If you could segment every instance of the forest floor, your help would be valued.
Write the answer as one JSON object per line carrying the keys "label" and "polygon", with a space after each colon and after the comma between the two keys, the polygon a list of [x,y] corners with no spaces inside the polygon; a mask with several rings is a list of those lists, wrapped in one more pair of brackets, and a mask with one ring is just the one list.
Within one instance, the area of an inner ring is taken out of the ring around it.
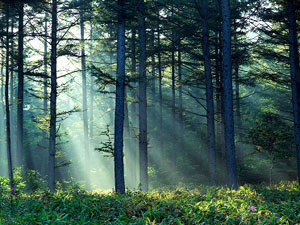
{"label": "forest floor", "polygon": [[300,223],[300,190],[296,182],[283,182],[272,187],[264,186],[252,186],[246,185],[241,187],[236,191],[221,187],[201,187],[192,190],[178,189],[171,191],[152,191],[147,193],[138,191],[129,191],[123,196],[113,193],[88,192],[81,190],[58,191],[53,194],[46,191],[37,191],[31,194],[20,193],[13,196],[4,193],[0,194],[0,224],[77,224],[164,224],[168,225],[173,224],[289,224],[295,224]]}

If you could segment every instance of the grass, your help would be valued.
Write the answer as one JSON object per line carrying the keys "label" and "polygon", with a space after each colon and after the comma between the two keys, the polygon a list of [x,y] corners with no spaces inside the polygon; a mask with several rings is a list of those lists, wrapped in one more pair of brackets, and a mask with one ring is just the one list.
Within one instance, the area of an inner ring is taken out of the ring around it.
{"label": "grass", "polygon": [[204,187],[202,186],[192,190],[178,189],[171,191],[154,191],[147,193],[136,191],[129,191],[124,196],[114,193],[88,192],[78,189],[64,191],[60,190],[53,194],[46,191],[37,191],[31,194],[22,193],[14,196],[4,193],[0,194],[0,224],[104,224],[180,224],[295,224],[300,223],[300,191],[296,182],[282,183],[271,187],[261,186],[242,186],[236,191],[221,187]]}

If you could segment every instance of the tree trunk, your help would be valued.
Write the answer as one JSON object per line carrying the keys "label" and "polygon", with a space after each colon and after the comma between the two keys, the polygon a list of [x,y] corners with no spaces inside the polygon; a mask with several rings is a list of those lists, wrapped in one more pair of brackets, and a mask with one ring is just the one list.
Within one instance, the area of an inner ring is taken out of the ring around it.
{"label": "tree trunk", "polygon": [[[94,132],[94,78],[91,74],[90,79],[91,79],[90,86],[90,138],[91,142],[93,140]],[[91,37],[90,51],[91,59],[93,59],[93,29],[92,24],[91,22],[90,31],[90,39]],[[92,145],[92,142],[91,143]]]}
{"label": "tree trunk", "polygon": [[118,0],[119,11],[118,14],[118,31],[117,54],[117,72],[116,93],[116,97],[115,120],[115,133],[114,152],[115,184],[115,190],[121,194],[125,193],[124,171],[123,154],[123,143],[124,109],[124,94],[125,87],[124,83],[125,79],[125,0]]}
{"label": "tree trunk", "polygon": [[176,98],[175,93],[175,36],[174,31],[172,31],[171,44],[172,44],[171,51],[171,60],[172,78],[171,76],[172,84],[171,88],[172,90],[172,101],[171,105],[172,111],[172,128],[172,132],[170,136],[171,138],[171,143],[172,149],[171,147],[172,163],[172,167],[173,165],[172,171],[175,172],[176,172],[177,162],[177,151],[176,147],[177,133],[176,119],[175,98]]}
{"label": "tree trunk", "polygon": [[12,162],[11,144],[10,125],[10,117],[9,98],[8,90],[9,88],[9,49],[10,51],[9,42],[9,38],[10,40],[9,33],[9,20],[10,16],[9,12],[10,8],[7,4],[6,9],[6,71],[5,90],[5,99],[6,119],[6,130],[7,150],[8,170],[10,182],[11,192],[13,195],[15,191],[14,182],[14,180]]}
{"label": "tree trunk", "polygon": [[[48,84],[48,80],[45,76],[43,79],[43,113],[45,118],[48,114],[48,94],[47,90]],[[44,75],[47,76],[48,74],[48,43],[46,39],[44,42]],[[42,165],[41,169],[41,173],[44,177],[47,173],[47,163],[43,162],[45,163],[40,164]],[[48,140],[47,130],[44,130],[43,133],[44,133],[43,144],[47,150],[47,138]],[[46,13],[45,18],[45,35],[48,36],[48,22],[47,24],[48,13]],[[43,153],[43,157],[44,159],[44,155]]]}
{"label": "tree trunk", "polygon": [[[236,22],[234,22],[234,42],[235,56],[234,65],[235,85],[235,99],[236,119],[236,133],[239,137],[240,135],[242,124],[241,118],[240,101],[240,89],[239,70],[239,61],[238,46],[238,42],[236,28]],[[238,161],[241,162],[243,158],[243,155],[241,147],[239,144],[237,144],[236,149]]]}
{"label": "tree trunk", "polygon": [[155,106],[155,100],[156,84],[155,67],[155,53],[154,55],[155,42],[154,44],[155,36],[154,29],[151,29],[151,45],[152,49],[151,60],[151,72],[152,76],[151,77],[152,81],[151,88],[151,96],[152,104],[151,117],[152,125],[153,123],[152,129],[154,129],[156,125],[155,117],[156,119],[155,111],[156,113]]}
{"label": "tree trunk", "polygon": [[206,95],[207,120],[208,147],[208,155],[210,179],[210,185],[216,185],[216,160],[215,139],[215,135],[214,112],[214,100],[211,69],[210,48],[209,37],[208,22],[208,17],[207,13],[208,9],[207,4],[207,0],[202,0],[202,18],[203,16],[202,23],[203,47],[204,64],[205,70]]}
{"label": "tree trunk", "polygon": [[298,176],[298,181],[300,186],[300,98],[300,79],[299,56],[299,50],[297,32],[297,26],[295,14],[295,6],[293,0],[288,0],[288,15],[289,37],[289,50],[290,66],[291,80],[292,96],[293,110],[294,124],[294,128],[296,143],[297,164]]}
{"label": "tree trunk", "polygon": [[182,161],[185,161],[184,140],[184,134],[183,117],[183,101],[182,82],[182,65],[181,46],[181,40],[179,37],[178,42],[178,76],[179,88],[178,86],[179,97],[178,102],[179,112],[179,147],[180,155],[182,159]]}
{"label": "tree trunk", "polygon": [[[0,118],[2,118],[0,121],[0,135],[1,137],[4,137],[5,133],[5,115],[4,110],[5,112],[4,105],[4,74],[5,60],[4,62],[5,57],[2,57],[1,62],[1,84],[0,101]],[[3,157],[5,152],[6,152],[5,146],[5,142],[4,138],[3,138],[0,140],[0,144],[1,158]],[[1,176],[5,176],[6,174],[5,175],[2,171]]]}
{"label": "tree trunk", "polygon": [[87,178],[87,187],[91,186],[90,185],[89,174],[90,167],[89,166],[90,161],[89,156],[89,147],[88,126],[88,122],[87,95],[86,74],[86,65],[85,46],[85,41],[84,37],[85,33],[83,13],[83,9],[80,9],[80,21],[81,41],[80,39],[81,47],[81,60],[82,80],[82,97],[83,117],[83,134],[84,132],[83,138],[84,138],[83,142],[85,149],[85,164],[87,175],[86,180]]}
{"label": "tree trunk", "polygon": [[237,189],[237,185],[236,162],[235,153],[234,132],[233,109],[233,101],[232,78],[232,74],[231,45],[231,26],[230,13],[229,0],[221,0],[222,11],[223,43],[223,69],[224,91],[224,130],[225,144],[227,165],[228,177],[228,184],[230,188]]}
{"label": "tree trunk", "polygon": [[52,21],[51,44],[51,83],[50,106],[50,127],[49,150],[49,164],[48,183],[50,191],[53,192],[55,191],[55,164],[56,144],[56,120],[57,112],[56,114],[57,94],[57,60],[56,56],[57,51],[56,46],[57,48],[57,0],[52,0]]}
{"label": "tree trunk", "polygon": [[237,35],[235,31],[234,35],[235,49],[236,55],[234,67],[235,75],[235,94],[236,102],[235,100],[236,106],[236,110],[237,128],[237,132],[235,132],[239,135],[241,130],[242,124],[241,118],[240,101],[240,89],[239,72],[239,61],[238,48],[238,44]]}
{"label": "tree trunk", "polygon": [[[138,163],[137,162],[138,157],[137,156],[138,146],[138,142],[136,138],[135,132],[138,125],[137,117],[137,106],[136,101],[137,103],[137,97],[136,82],[134,82],[133,87],[134,85],[134,89],[131,92],[131,96],[134,100],[131,104],[131,110],[132,116],[130,117],[132,121],[131,122],[133,130],[132,135],[132,146],[131,150],[132,160],[130,167],[130,169],[132,176],[134,186],[136,187],[138,183],[137,180]],[[131,70],[133,79],[136,79],[136,28],[134,27],[132,28],[131,49]]]}
{"label": "tree trunk", "polygon": [[147,101],[146,84],[147,80],[146,75],[146,40],[145,19],[144,0],[140,0],[138,7],[139,17],[138,22],[138,26],[140,46],[139,67],[139,154],[140,176],[140,182],[142,190],[147,191],[148,189],[148,163],[147,140]]}
{"label": "tree trunk", "polygon": [[[11,40],[11,54],[10,77],[10,92],[9,90],[10,96],[10,120],[11,140],[12,145],[11,147],[13,153],[14,151],[15,135],[14,135],[16,130],[15,129],[14,110],[14,65],[14,56],[15,58],[14,51],[14,39],[12,35],[10,42]],[[11,22],[11,32],[13,35],[14,29],[14,17],[12,17]],[[18,155],[16,153],[15,157],[17,163],[18,161]]]}
{"label": "tree trunk", "polygon": [[17,117],[17,149],[19,161],[18,164],[19,166],[23,165],[24,152],[23,151],[23,119],[24,97],[24,76],[23,71],[24,61],[24,57],[23,53],[24,49],[24,26],[23,22],[24,18],[24,3],[20,0],[19,7],[19,19],[18,44],[18,86]]}
{"label": "tree trunk", "polygon": [[[163,141],[163,134],[162,136],[163,130],[163,107],[162,102],[163,104],[162,93],[162,76],[161,57],[161,52],[160,33],[160,28],[158,23],[157,30],[158,35],[157,39],[158,57],[158,72],[159,78],[158,82],[159,102],[159,121],[158,119],[159,125],[159,143],[160,153],[162,156],[162,157],[164,156]],[[159,18],[159,14],[158,12],[158,16]]]}
{"label": "tree trunk", "polygon": [[[44,116],[48,115],[47,114],[48,106],[48,94],[47,89],[48,85],[47,83],[47,79],[45,76],[43,79],[43,92],[44,96],[43,101],[43,106]],[[47,76],[48,74],[48,43],[46,39],[44,42],[44,75]],[[45,35],[48,36],[48,25],[47,21],[48,15],[46,12],[45,19]]]}

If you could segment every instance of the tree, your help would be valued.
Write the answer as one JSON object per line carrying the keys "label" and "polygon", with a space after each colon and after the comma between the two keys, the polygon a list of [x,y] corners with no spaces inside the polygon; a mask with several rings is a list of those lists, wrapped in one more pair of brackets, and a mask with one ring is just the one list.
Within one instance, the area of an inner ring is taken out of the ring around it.
{"label": "tree", "polygon": [[56,120],[57,114],[56,110],[57,98],[57,0],[52,0],[52,20],[51,43],[51,83],[50,106],[50,126],[49,149],[49,163],[48,182],[49,188],[51,192],[55,192],[55,166],[56,144]]}
{"label": "tree", "polygon": [[20,167],[23,163],[23,153],[24,155],[23,148],[23,132],[24,128],[23,126],[23,122],[24,94],[24,52],[23,54],[24,48],[24,3],[23,1],[19,1],[18,6],[18,12],[19,16],[18,25],[19,29],[18,34],[18,63],[17,61],[18,67],[18,82],[17,111],[17,147],[19,158],[18,156],[19,161],[18,163]]}
{"label": "tree", "polygon": [[233,109],[233,102],[232,79],[232,71],[231,48],[231,24],[230,13],[229,0],[221,0],[222,14],[222,20],[223,42],[223,71],[224,93],[224,133],[226,153],[227,166],[228,178],[228,185],[232,188],[237,189],[237,185],[236,162],[235,153],[234,132]]}
{"label": "tree", "polygon": [[124,118],[124,111],[125,89],[125,0],[118,0],[118,29],[117,52],[117,69],[116,92],[116,96],[115,119],[115,126],[114,149],[115,187],[116,191],[121,194],[125,194],[124,170],[123,155],[123,140]]}
{"label": "tree", "polygon": [[9,29],[10,9],[11,11],[10,3],[6,3],[5,6],[6,29],[6,44],[5,42],[6,50],[6,69],[5,90],[5,101],[6,121],[6,131],[7,149],[8,169],[10,182],[11,192],[13,195],[15,192],[15,188],[13,170],[12,160],[11,143],[11,136],[10,131],[11,127],[10,120],[9,96],[8,94],[9,76],[9,58],[10,52],[9,54],[10,49],[9,45],[10,39]]}
{"label": "tree", "polygon": [[86,169],[89,170],[89,147],[88,126],[88,116],[87,99],[86,68],[86,63],[85,46],[85,41],[84,12],[84,1],[81,1],[81,5],[79,10],[80,18],[80,26],[81,38],[80,42],[82,47],[81,48],[81,60],[82,80],[82,100],[83,120],[83,133],[84,133],[83,137],[83,141],[85,148],[85,157]]}
{"label": "tree", "polygon": [[274,163],[277,160],[284,159],[288,159],[292,158],[292,138],[291,127],[285,122],[277,115],[270,112],[265,112],[259,115],[255,123],[249,130],[247,136],[247,140],[249,144],[254,144],[256,151],[262,153],[266,153],[268,159],[270,163],[269,172],[269,181],[270,185],[272,184]]}
{"label": "tree", "polygon": [[204,60],[205,74],[206,96],[207,123],[208,145],[208,150],[210,181],[211,185],[216,185],[216,163],[215,140],[215,136],[214,113],[214,100],[211,69],[210,50],[209,36],[208,21],[208,14],[207,16],[208,9],[207,4],[207,0],[202,0],[201,2],[202,22],[202,26],[203,44],[202,44]]}
{"label": "tree", "polygon": [[139,1],[138,10],[139,15],[138,24],[138,29],[140,46],[139,65],[139,124],[139,153],[140,179],[141,189],[147,192],[148,188],[148,167],[147,136],[147,96],[146,89],[147,85],[146,70],[146,38],[145,17],[144,0]]}
{"label": "tree", "polygon": [[300,98],[299,100],[300,94],[300,79],[299,56],[298,39],[297,30],[297,26],[295,14],[295,4],[294,0],[288,0],[287,13],[288,18],[289,38],[289,50],[290,70],[291,78],[292,100],[293,110],[294,124],[294,128],[296,143],[297,166],[298,168],[298,181],[300,185]]}

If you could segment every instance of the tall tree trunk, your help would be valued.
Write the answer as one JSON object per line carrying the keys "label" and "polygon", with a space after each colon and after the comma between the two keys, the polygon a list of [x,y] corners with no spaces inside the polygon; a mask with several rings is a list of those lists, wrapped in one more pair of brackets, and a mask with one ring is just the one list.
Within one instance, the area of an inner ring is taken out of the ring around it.
{"label": "tall tree trunk", "polygon": [[[234,44],[235,56],[234,65],[235,85],[235,102],[236,128],[236,132],[235,132],[238,136],[239,138],[241,130],[242,126],[241,116],[240,101],[240,89],[239,70],[239,54],[238,43],[236,27],[236,21],[234,21]],[[242,162],[241,161],[243,158],[243,153],[241,148],[239,144],[237,144],[236,147],[237,156],[238,162]]]}
{"label": "tall tree trunk", "polygon": [[130,157],[131,159],[130,152],[131,148],[130,141],[130,133],[129,120],[128,103],[127,99],[128,101],[127,94],[128,96],[126,85],[124,88],[124,132],[125,156],[125,173],[127,177],[128,183],[126,180],[127,186],[132,183],[130,167]]}
{"label": "tall tree trunk", "polygon": [[[5,60],[4,62],[5,57],[2,57],[1,62],[1,84],[0,101],[0,118],[2,118],[0,121],[0,135],[1,137],[4,137],[5,133],[5,117],[4,110],[5,112],[4,105],[4,79],[5,73],[4,75]],[[2,138],[0,141],[0,145],[1,157],[2,157],[6,150],[5,149],[5,142],[4,138]],[[1,176],[5,176],[7,174],[1,173]]]}
{"label": "tall tree trunk", "polygon": [[[48,76],[48,44],[47,39],[45,39],[44,44],[44,73],[45,77],[43,79],[43,113],[45,118],[48,114],[48,94],[47,90],[48,84],[48,80],[46,76]],[[45,162],[41,164],[41,173],[44,177],[47,173],[47,162],[46,164]],[[47,130],[44,130],[43,133],[44,136],[43,141],[43,145],[44,145],[46,149],[49,149],[45,146],[47,146],[47,138],[48,140]],[[45,35],[47,38],[48,34],[48,22],[47,24],[48,13],[46,13],[45,18]],[[43,156],[44,158],[44,153]]]}
{"label": "tall tree trunk", "polygon": [[[43,108],[44,116],[48,115],[47,114],[48,106],[48,95],[47,88],[48,86],[47,81],[48,69],[48,43],[46,39],[45,38],[44,45],[44,73],[45,77],[43,79],[43,92],[44,96],[43,101]],[[48,25],[47,21],[48,15],[46,12],[45,19],[45,32],[46,38],[48,35]]]}
{"label": "tall tree trunk", "polygon": [[236,100],[235,102],[236,106],[236,110],[237,128],[237,132],[235,133],[239,134],[241,130],[242,124],[241,118],[240,101],[240,88],[239,71],[239,60],[238,47],[238,43],[236,29],[235,30],[234,34],[235,50],[235,54],[236,54],[234,66],[235,82],[235,95]]}
{"label": "tall tree trunk", "polygon": [[148,163],[147,140],[147,101],[146,84],[147,80],[146,73],[146,40],[145,19],[144,0],[140,0],[138,7],[139,16],[138,23],[139,39],[140,45],[139,68],[139,154],[140,176],[141,190],[148,191]]}
{"label": "tall tree trunk", "polygon": [[[83,9],[80,9],[80,24],[81,38],[80,42],[82,47],[81,48],[81,60],[82,80],[82,97],[83,117],[83,134],[84,132],[83,138],[84,138],[83,142],[85,147],[85,162],[86,172],[88,172],[90,167],[89,166],[89,147],[88,126],[88,122],[87,95],[86,74],[86,65],[85,46],[85,41],[84,37],[85,33],[83,13]],[[89,175],[87,175],[87,184],[88,188],[90,186]]]}
{"label": "tall tree trunk", "polygon": [[299,56],[299,47],[297,33],[297,26],[295,14],[295,6],[293,0],[288,0],[288,12],[289,40],[289,50],[290,66],[291,80],[292,96],[293,110],[294,124],[294,128],[296,143],[297,164],[298,176],[298,181],[300,185],[300,79]]}
{"label": "tall tree trunk", "polygon": [[118,14],[118,32],[117,55],[117,72],[116,93],[116,97],[115,120],[115,137],[114,148],[115,182],[115,190],[121,194],[125,193],[124,171],[123,154],[123,136],[124,114],[124,93],[125,87],[124,83],[125,79],[125,0],[118,0],[119,11]]}
{"label": "tall tree trunk", "polygon": [[218,32],[215,32],[215,57],[216,55],[215,61],[215,65],[216,83],[216,107],[217,125],[217,137],[218,143],[217,141],[218,150],[220,147],[220,142],[223,137],[222,136],[222,113],[221,104],[222,99],[221,96],[222,82],[220,74],[221,70],[220,64],[220,60],[221,58],[219,55],[219,43]]}
{"label": "tall tree trunk", "polygon": [[223,36],[221,28],[220,28],[218,36],[219,36],[218,46],[219,50],[219,55],[218,53],[219,58],[220,68],[220,75],[219,80],[220,80],[219,84],[220,84],[219,88],[220,98],[221,102],[220,100],[220,133],[222,137],[220,139],[219,148],[220,146],[222,160],[226,161],[226,153],[224,152],[225,148],[224,131],[224,81],[223,62]]}
{"label": "tall tree trunk", "polygon": [[[162,102],[163,104],[162,93],[162,76],[161,57],[161,45],[160,32],[160,28],[158,23],[157,27],[157,31],[158,35],[157,39],[158,57],[158,74],[159,76],[158,80],[159,104],[159,121],[158,119],[159,125],[159,144],[160,152],[163,156],[164,151],[163,146],[163,135],[161,135],[163,132],[163,107]],[[158,12],[158,16],[159,18],[159,14]]]}
{"label": "tall tree trunk", "polygon": [[202,18],[203,16],[202,23],[203,46],[204,65],[205,69],[206,97],[207,119],[207,123],[208,145],[209,170],[210,176],[210,185],[216,185],[216,160],[215,139],[215,135],[214,112],[214,100],[211,69],[210,48],[209,38],[208,21],[208,17],[207,13],[208,11],[207,0],[202,0]]}
{"label": "tall tree trunk", "polygon": [[176,147],[177,133],[176,119],[175,98],[176,98],[175,93],[175,51],[175,37],[174,31],[172,31],[171,44],[171,60],[172,78],[171,76],[172,84],[171,88],[172,90],[172,101],[171,105],[172,111],[172,130],[173,134],[169,136],[171,136],[171,144],[172,148],[171,150],[172,160],[173,172],[176,172],[177,162],[177,151]]}
{"label": "tall tree trunk", "polygon": [[223,63],[224,97],[224,131],[225,143],[228,177],[228,184],[230,188],[237,189],[237,179],[235,150],[234,135],[233,105],[232,75],[231,45],[231,26],[230,13],[229,0],[221,0],[222,11],[223,43]]}
{"label": "tall tree trunk", "polygon": [[10,117],[9,98],[9,92],[8,94],[9,86],[9,49],[10,51],[9,42],[9,38],[10,40],[9,33],[9,23],[10,13],[9,15],[10,8],[7,4],[6,6],[6,71],[5,90],[5,99],[6,119],[6,130],[7,150],[8,170],[10,182],[11,191],[12,195],[15,192],[14,181],[12,162],[11,144],[10,125]]}
{"label": "tall tree trunk", "polygon": [[24,26],[23,22],[24,18],[24,3],[20,0],[19,7],[19,21],[18,27],[19,25],[18,38],[18,85],[17,116],[17,149],[19,161],[18,164],[20,167],[23,163],[24,152],[23,149],[23,119],[24,97],[24,73],[23,69],[24,63],[24,57],[23,53],[24,49]]}
{"label": "tall tree trunk", "polygon": [[[90,79],[91,79],[90,86],[90,138],[91,142],[93,140],[94,132],[94,78],[91,74]],[[93,29],[92,24],[91,22],[90,29],[90,39],[91,37],[90,51],[91,59],[93,59]],[[92,142],[91,143],[92,145]]]}
{"label": "tall tree trunk", "polygon": [[180,155],[183,161],[185,161],[184,142],[184,135],[183,116],[183,101],[182,82],[182,65],[181,46],[181,40],[179,37],[178,42],[178,80],[179,84],[178,91],[179,97],[178,102],[179,112],[179,143]]}
{"label": "tall tree trunk", "polygon": [[156,114],[155,105],[155,101],[156,83],[155,66],[155,52],[154,50],[155,46],[154,39],[155,41],[155,36],[154,29],[151,29],[151,46],[152,50],[151,59],[151,78],[152,82],[151,87],[151,98],[152,102],[151,119],[153,125],[152,129],[153,128],[156,126],[156,122],[155,119],[156,117],[155,112]]}
{"label": "tall tree trunk", "polygon": [[[14,151],[14,142],[15,144],[14,137],[15,132],[14,109],[14,65],[14,56],[15,58],[14,51],[14,39],[12,35],[10,42],[11,40],[11,56],[10,61],[11,59],[10,70],[10,92],[9,90],[10,96],[10,129],[12,146],[11,148],[13,153]],[[12,17],[11,22],[11,33],[13,36],[14,28],[14,17]],[[19,155],[15,154],[16,163],[18,160],[18,156]]]}
{"label": "tall tree trunk", "polygon": [[[130,171],[131,171],[133,181],[135,188],[137,185],[137,173],[138,167],[137,169],[138,164],[137,161],[138,157],[137,156],[138,146],[138,142],[136,138],[135,137],[135,132],[134,133],[133,131],[133,136],[130,138],[133,138],[132,155],[132,159]],[[131,49],[131,70],[133,79],[136,79],[136,30],[136,26],[132,28]],[[132,114],[131,118],[132,120],[131,122],[134,129],[133,130],[135,131],[135,129],[138,125],[137,116],[137,106],[136,101],[137,97],[136,82],[134,82],[134,90],[131,91],[132,98],[135,100],[131,104],[131,110]]]}
{"label": "tall tree trunk", "polygon": [[[113,47],[112,43],[108,44],[110,45],[109,60],[110,68],[109,74],[113,76],[114,74],[113,75],[113,70],[111,69],[113,65]],[[113,112],[113,110],[110,110],[109,115],[110,121],[112,125],[113,123],[113,119],[114,121],[113,115],[114,117]],[[114,105],[114,102],[112,97],[110,100],[109,98],[109,104],[111,109],[113,109]],[[113,32],[111,28],[110,31],[109,37],[112,39],[113,39]],[[109,86],[109,90],[112,94],[114,91],[112,86]]]}
{"label": "tall tree trunk", "polygon": [[56,112],[57,96],[57,53],[57,0],[52,0],[52,21],[51,44],[51,83],[50,106],[50,127],[49,150],[49,164],[48,183],[50,191],[53,192],[55,191],[55,166],[56,144],[56,120],[57,114]]}

